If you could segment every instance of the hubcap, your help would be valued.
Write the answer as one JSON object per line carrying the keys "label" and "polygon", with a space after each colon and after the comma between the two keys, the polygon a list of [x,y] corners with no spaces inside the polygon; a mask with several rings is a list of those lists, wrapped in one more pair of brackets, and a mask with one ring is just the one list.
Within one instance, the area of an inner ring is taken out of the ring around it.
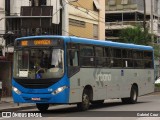
{"label": "hubcap", "polygon": [[89,103],[88,97],[85,93],[83,96],[83,102],[85,107],[87,107]]}
{"label": "hubcap", "polygon": [[137,97],[137,94],[135,90],[133,92],[133,100],[135,101]]}

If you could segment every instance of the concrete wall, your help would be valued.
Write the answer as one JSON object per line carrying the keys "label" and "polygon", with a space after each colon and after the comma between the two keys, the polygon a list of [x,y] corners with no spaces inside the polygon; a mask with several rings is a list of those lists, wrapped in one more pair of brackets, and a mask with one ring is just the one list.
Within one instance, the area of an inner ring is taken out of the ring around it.
{"label": "concrete wall", "polygon": [[89,23],[85,23],[85,27],[81,27],[69,25],[69,32],[72,37],[72,33],[73,34],[79,37],[90,38],[92,39],[93,37],[93,24]]}
{"label": "concrete wall", "polygon": [[72,4],[77,6],[82,7],[82,6],[87,9],[92,10],[93,10],[93,0],[86,0],[88,1],[84,0],[78,0],[78,4],[77,2],[72,2]]}
{"label": "concrete wall", "polygon": [[[69,8],[69,18],[77,20],[83,21],[87,24],[86,25],[85,27],[81,27],[70,25],[69,26],[69,31],[70,35],[73,35],[81,37],[90,38],[94,38],[93,33],[93,24],[98,25],[98,39],[103,40],[105,40],[105,0],[97,0],[100,6],[100,9],[98,11],[94,11],[94,4],[93,0],[87,0],[87,4],[86,5],[86,1],[82,0],[78,0],[78,2],[70,2],[74,5],[70,5]],[[76,6],[78,7],[75,7]]]}
{"label": "concrete wall", "polygon": [[[85,27],[81,27],[77,26],[69,25],[69,35],[72,35],[80,37],[89,38],[93,38],[93,24],[97,24],[98,26],[98,12],[93,11],[93,0],[88,0],[86,5],[86,1],[82,0],[78,0],[78,4],[77,2],[71,2],[72,5],[69,5],[69,9],[68,7],[69,13],[69,18],[72,19],[81,21],[85,22]],[[74,6],[78,6],[78,8],[76,7]],[[87,12],[88,9],[88,14]]]}

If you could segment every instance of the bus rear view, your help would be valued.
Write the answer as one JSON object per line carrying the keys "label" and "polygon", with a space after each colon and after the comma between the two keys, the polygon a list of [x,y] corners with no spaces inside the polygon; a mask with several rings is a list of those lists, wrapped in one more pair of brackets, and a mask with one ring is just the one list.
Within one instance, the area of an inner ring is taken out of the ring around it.
{"label": "bus rear view", "polygon": [[45,38],[41,37],[26,37],[28,38],[17,39],[15,44],[14,55],[14,66],[13,73],[12,86],[12,90],[14,101],[14,102],[19,103],[36,103],[38,109],[42,111],[47,110],[49,106],[49,103],[68,103],[68,97],[69,91],[66,74],[65,75],[64,60],[64,43],[63,39],[50,37]]}

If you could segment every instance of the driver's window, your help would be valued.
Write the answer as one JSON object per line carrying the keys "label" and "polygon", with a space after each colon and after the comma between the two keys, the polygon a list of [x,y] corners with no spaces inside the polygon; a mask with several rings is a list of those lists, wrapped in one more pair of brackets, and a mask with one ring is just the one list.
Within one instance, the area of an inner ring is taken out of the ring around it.
{"label": "driver's window", "polygon": [[68,66],[79,66],[78,61],[78,51],[74,50],[69,50],[68,53]]}

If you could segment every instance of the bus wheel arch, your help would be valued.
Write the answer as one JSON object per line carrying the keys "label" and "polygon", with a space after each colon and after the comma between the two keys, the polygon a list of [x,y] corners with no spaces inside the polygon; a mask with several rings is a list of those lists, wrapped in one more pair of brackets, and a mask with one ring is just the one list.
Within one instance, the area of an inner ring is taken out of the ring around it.
{"label": "bus wheel arch", "polygon": [[88,94],[90,102],[91,101],[93,100],[93,89],[91,85],[86,85],[84,88],[83,92],[86,92]]}
{"label": "bus wheel arch", "polygon": [[90,85],[86,85],[83,90],[82,97],[82,102],[78,103],[77,106],[80,111],[84,111],[89,109],[90,100],[91,102],[93,98],[93,90],[91,86]]}
{"label": "bus wheel arch", "polygon": [[130,97],[126,98],[121,98],[122,102],[126,104],[135,104],[137,102],[138,96],[138,85],[135,83],[133,83],[131,87],[130,93]]}

